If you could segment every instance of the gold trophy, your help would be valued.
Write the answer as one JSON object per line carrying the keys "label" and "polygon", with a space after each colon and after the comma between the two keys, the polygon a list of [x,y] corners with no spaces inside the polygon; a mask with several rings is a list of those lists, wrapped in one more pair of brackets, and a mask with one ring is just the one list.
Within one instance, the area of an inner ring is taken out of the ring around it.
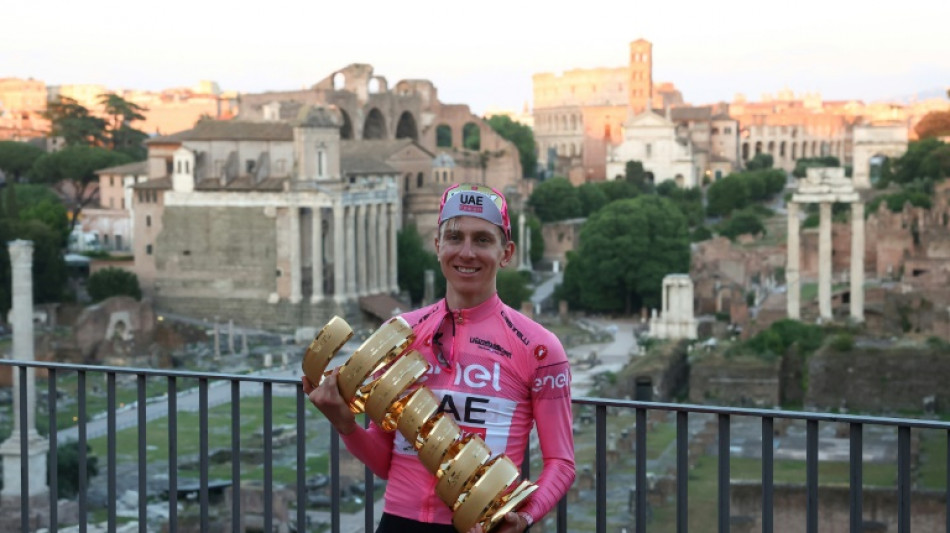
{"label": "gold trophy", "polygon": [[[338,388],[354,413],[365,413],[380,427],[386,431],[398,430],[414,446],[423,465],[437,478],[436,491],[439,497],[453,512],[453,526],[460,532],[466,532],[479,523],[485,532],[493,529],[508,513],[520,507],[537,486],[526,480],[516,485],[521,472],[505,454],[494,456],[479,435],[464,434],[453,418],[438,412],[439,401],[426,386],[412,387],[430,367],[419,352],[407,349],[415,335],[405,319],[398,317],[388,321],[369,337],[339,369]],[[354,333],[349,325],[339,317],[333,317],[317,335],[304,354],[302,368],[309,380],[316,386],[328,373],[325,369],[331,359]]]}

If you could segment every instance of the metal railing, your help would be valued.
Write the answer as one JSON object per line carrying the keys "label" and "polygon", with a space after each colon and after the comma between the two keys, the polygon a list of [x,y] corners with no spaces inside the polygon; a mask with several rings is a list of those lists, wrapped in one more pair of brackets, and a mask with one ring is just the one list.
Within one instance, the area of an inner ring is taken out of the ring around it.
{"label": "metal railing", "polygon": [[[1,360],[25,383],[28,367],[47,371],[47,398],[49,465],[57,465],[57,445],[74,438],[78,441],[78,487],[86,487],[91,422],[80,423],[89,420],[87,386],[90,373],[105,377],[106,502],[117,502],[117,435],[120,423],[137,427],[138,531],[147,531],[148,478],[146,441],[149,416],[167,418],[168,532],[179,531],[179,400],[197,401],[198,427],[198,525],[201,531],[211,530],[209,406],[210,391],[215,390],[216,403],[230,403],[231,529],[238,532],[242,522],[241,493],[241,396],[260,386],[263,414],[262,530],[274,532],[274,424],[273,401],[275,385],[292,391],[295,398],[296,465],[307,465],[306,417],[309,404],[299,390],[298,378],[210,373]],[[595,466],[594,471],[595,531],[605,533],[608,529],[608,409],[633,410],[635,417],[635,444],[634,531],[645,532],[648,526],[647,417],[652,410],[675,414],[675,528],[678,533],[688,532],[689,500],[689,420],[691,415],[715,416],[717,429],[717,531],[730,532],[730,434],[733,417],[752,417],[761,420],[761,531],[771,533],[774,527],[774,434],[776,420],[787,419],[806,423],[805,476],[805,532],[818,532],[819,424],[848,424],[850,532],[863,531],[863,432],[865,425],[893,428],[897,436],[897,532],[911,532],[911,429],[941,430],[947,434],[946,464],[950,465],[950,423],[940,421],[616,400],[596,398],[574,398],[574,404],[593,411]],[[329,530],[336,533],[341,530],[340,442],[335,432],[329,430]],[[74,372],[76,378],[77,424],[74,429],[60,430],[57,423],[58,382]],[[298,466],[295,478],[297,531],[307,530],[307,468]],[[374,480],[367,467],[363,487],[363,527],[365,532],[375,529]],[[28,468],[21,468],[20,531],[31,531],[30,484]],[[117,404],[117,376],[134,376],[136,402],[128,408]],[[78,520],[80,533],[85,533],[90,513],[87,491],[78,491]],[[555,527],[561,533],[568,531],[568,502],[566,497],[557,505]],[[166,393],[157,398],[147,398],[148,379],[165,381]],[[50,531],[57,531],[58,513],[57,498],[51,496],[48,511]],[[27,387],[19,387],[19,420],[28,420]],[[106,505],[107,529],[115,531],[118,519],[116,505]],[[56,495],[59,481],[56,467],[49,471],[49,493]],[[23,423],[19,437],[21,453],[29,448],[27,428]],[[945,530],[950,533],[950,499],[945,495]],[[194,390],[180,390],[180,384],[185,380],[198,382]],[[530,477],[530,456],[524,460],[524,476]],[[950,488],[950,468],[946,469],[946,487]]]}

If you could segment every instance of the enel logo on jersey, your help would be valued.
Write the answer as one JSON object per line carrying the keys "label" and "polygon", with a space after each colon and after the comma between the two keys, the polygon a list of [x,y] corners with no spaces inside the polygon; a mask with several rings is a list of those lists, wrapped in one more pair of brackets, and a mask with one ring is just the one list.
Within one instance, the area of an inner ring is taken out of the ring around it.
{"label": "enel logo on jersey", "polygon": [[[464,383],[464,385],[472,389],[479,389],[489,386],[496,391],[501,392],[500,381],[500,364],[494,363],[491,370],[479,364],[474,364],[463,366],[456,362],[454,372],[454,377],[453,384],[457,386]],[[419,384],[429,379],[430,374],[440,375],[443,372],[439,365],[431,365],[429,370],[423,377],[418,380]]]}

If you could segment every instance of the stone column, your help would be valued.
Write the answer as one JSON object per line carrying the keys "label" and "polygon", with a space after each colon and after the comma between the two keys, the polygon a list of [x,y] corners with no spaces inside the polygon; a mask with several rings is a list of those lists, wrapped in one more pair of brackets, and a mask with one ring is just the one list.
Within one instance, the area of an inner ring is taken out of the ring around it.
{"label": "stone column", "polygon": [[291,283],[289,300],[293,304],[297,304],[302,300],[301,259],[300,216],[300,211],[297,206],[291,205],[288,210],[289,221],[290,257],[290,275]]}
{"label": "stone column", "polygon": [[[25,384],[20,381],[20,371],[18,367],[11,367],[13,375],[13,429],[11,435],[0,447],[0,454],[3,458],[3,488],[0,494],[5,498],[20,498],[22,490],[21,473],[25,461],[28,474],[29,496],[47,494],[47,454],[49,446],[47,440],[37,433],[35,419],[36,403],[35,380],[35,369],[27,368]],[[16,240],[8,243],[12,274],[12,294],[13,360],[28,362],[34,361],[34,334],[33,321],[32,266],[33,245],[32,241]],[[21,388],[25,388],[26,420],[20,419],[21,403]],[[21,439],[25,429],[28,447],[21,451]]]}
{"label": "stone column", "polygon": [[397,236],[397,220],[398,212],[394,203],[389,203],[387,207],[389,230],[388,246],[389,250],[389,284],[391,293],[398,293],[397,268],[397,252],[396,248]]}
{"label": "stone column", "polygon": [[850,284],[850,317],[857,322],[864,322],[864,269],[865,233],[864,204],[859,201],[851,203],[852,227],[852,236],[850,265],[851,269]]}
{"label": "stone column", "polygon": [[825,201],[820,203],[818,274],[818,285],[819,315],[822,320],[831,320],[833,317],[831,305],[832,277],[832,249],[831,234],[832,202]]}
{"label": "stone column", "polygon": [[344,214],[344,207],[339,204],[335,204],[333,208],[333,244],[334,248],[333,253],[334,277],[334,299],[337,303],[341,303],[346,300],[345,291],[345,272],[344,268],[345,260],[344,243],[345,239],[344,234],[345,219]]}
{"label": "stone column", "polygon": [[800,319],[800,233],[799,204],[795,202],[789,202],[787,207],[788,211],[787,261],[785,277],[786,277],[787,313],[789,319]]}
{"label": "stone column", "polygon": [[519,237],[516,246],[518,253],[518,270],[527,270],[527,266],[526,261],[528,257],[526,242],[526,234],[525,232],[526,226],[524,213],[519,213],[518,221]]}
{"label": "stone column", "polygon": [[376,204],[377,224],[375,229],[376,233],[377,259],[375,267],[377,272],[376,276],[378,281],[377,287],[379,292],[389,292],[390,286],[388,279],[388,248],[387,244],[388,228],[388,220],[386,212],[386,204]]}
{"label": "stone column", "polygon": [[357,275],[357,292],[359,296],[364,296],[369,293],[368,288],[368,278],[367,273],[368,269],[367,258],[367,230],[366,226],[367,214],[367,206],[362,204],[356,207],[356,235],[355,244],[356,248],[355,259],[355,263]]}
{"label": "stone column", "polygon": [[233,355],[236,353],[235,348],[235,334],[234,323],[233,319],[229,319],[228,326],[228,344],[229,354]]}
{"label": "stone column", "polygon": [[346,274],[346,288],[345,292],[347,299],[352,298],[356,295],[357,287],[356,272],[357,268],[356,259],[356,206],[351,206],[347,208],[346,223],[346,236],[345,240],[346,252],[345,264]]}
{"label": "stone column", "polygon": [[314,207],[312,219],[312,268],[312,288],[311,303],[315,304],[321,302],[324,296],[323,275],[323,234],[322,211],[321,207]]}
{"label": "stone column", "polygon": [[220,358],[220,327],[216,317],[214,327],[214,333],[213,344],[214,342],[213,351],[213,356],[216,361]]}
{"label": "stone column", "polygon": [[378,210],[376,204],[372,204],[367,207],[368,213],[368,227],[366,232],[367,242],[367,256],[366,267],[368,271],[368,282],[367,293],[374,294],[380,292],[380,288],[377,264],[379,260],[377,253],[378,246],[377,235],[378,220],[377,215]]}

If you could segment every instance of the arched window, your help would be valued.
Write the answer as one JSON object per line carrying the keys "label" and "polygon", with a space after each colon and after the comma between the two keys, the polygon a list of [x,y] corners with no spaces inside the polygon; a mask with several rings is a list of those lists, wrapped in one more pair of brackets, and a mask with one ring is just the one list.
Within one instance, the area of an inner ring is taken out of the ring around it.
{"label": "arched window", "polygon": [[469,122],[464,125],[462,133],[463,147],[470,150],[480,150],[481,146],[480,139],[480,130],[477,124],[473,122]]}
{"label": "arched window", "polygon": [[397,139],[408,138],[418,141],[418,132],[414,116],[409,111],[405,111],[401,114],[397,124],[396,137]]}
{"label": "arched window", "polygon": [[450,126],[443,124],[436,127],[436,146],[448,148],[453,146],[452,131]]}
{"label": "arched window", "polygon": [[150,214],[149,216],[148,214],[146,217],[146,227],[151,227],[152,223]]}
{"label": "arched window", "polygon": [[422,188],[423,184],[424,177],[422,172],[417,173],[417,188]]}
{"label": "arched window", "polygon": [[364,123],[363,134],[363,139],[386,139],[386,132],[385,119],[382,114],[376,107],[370,110]]}

